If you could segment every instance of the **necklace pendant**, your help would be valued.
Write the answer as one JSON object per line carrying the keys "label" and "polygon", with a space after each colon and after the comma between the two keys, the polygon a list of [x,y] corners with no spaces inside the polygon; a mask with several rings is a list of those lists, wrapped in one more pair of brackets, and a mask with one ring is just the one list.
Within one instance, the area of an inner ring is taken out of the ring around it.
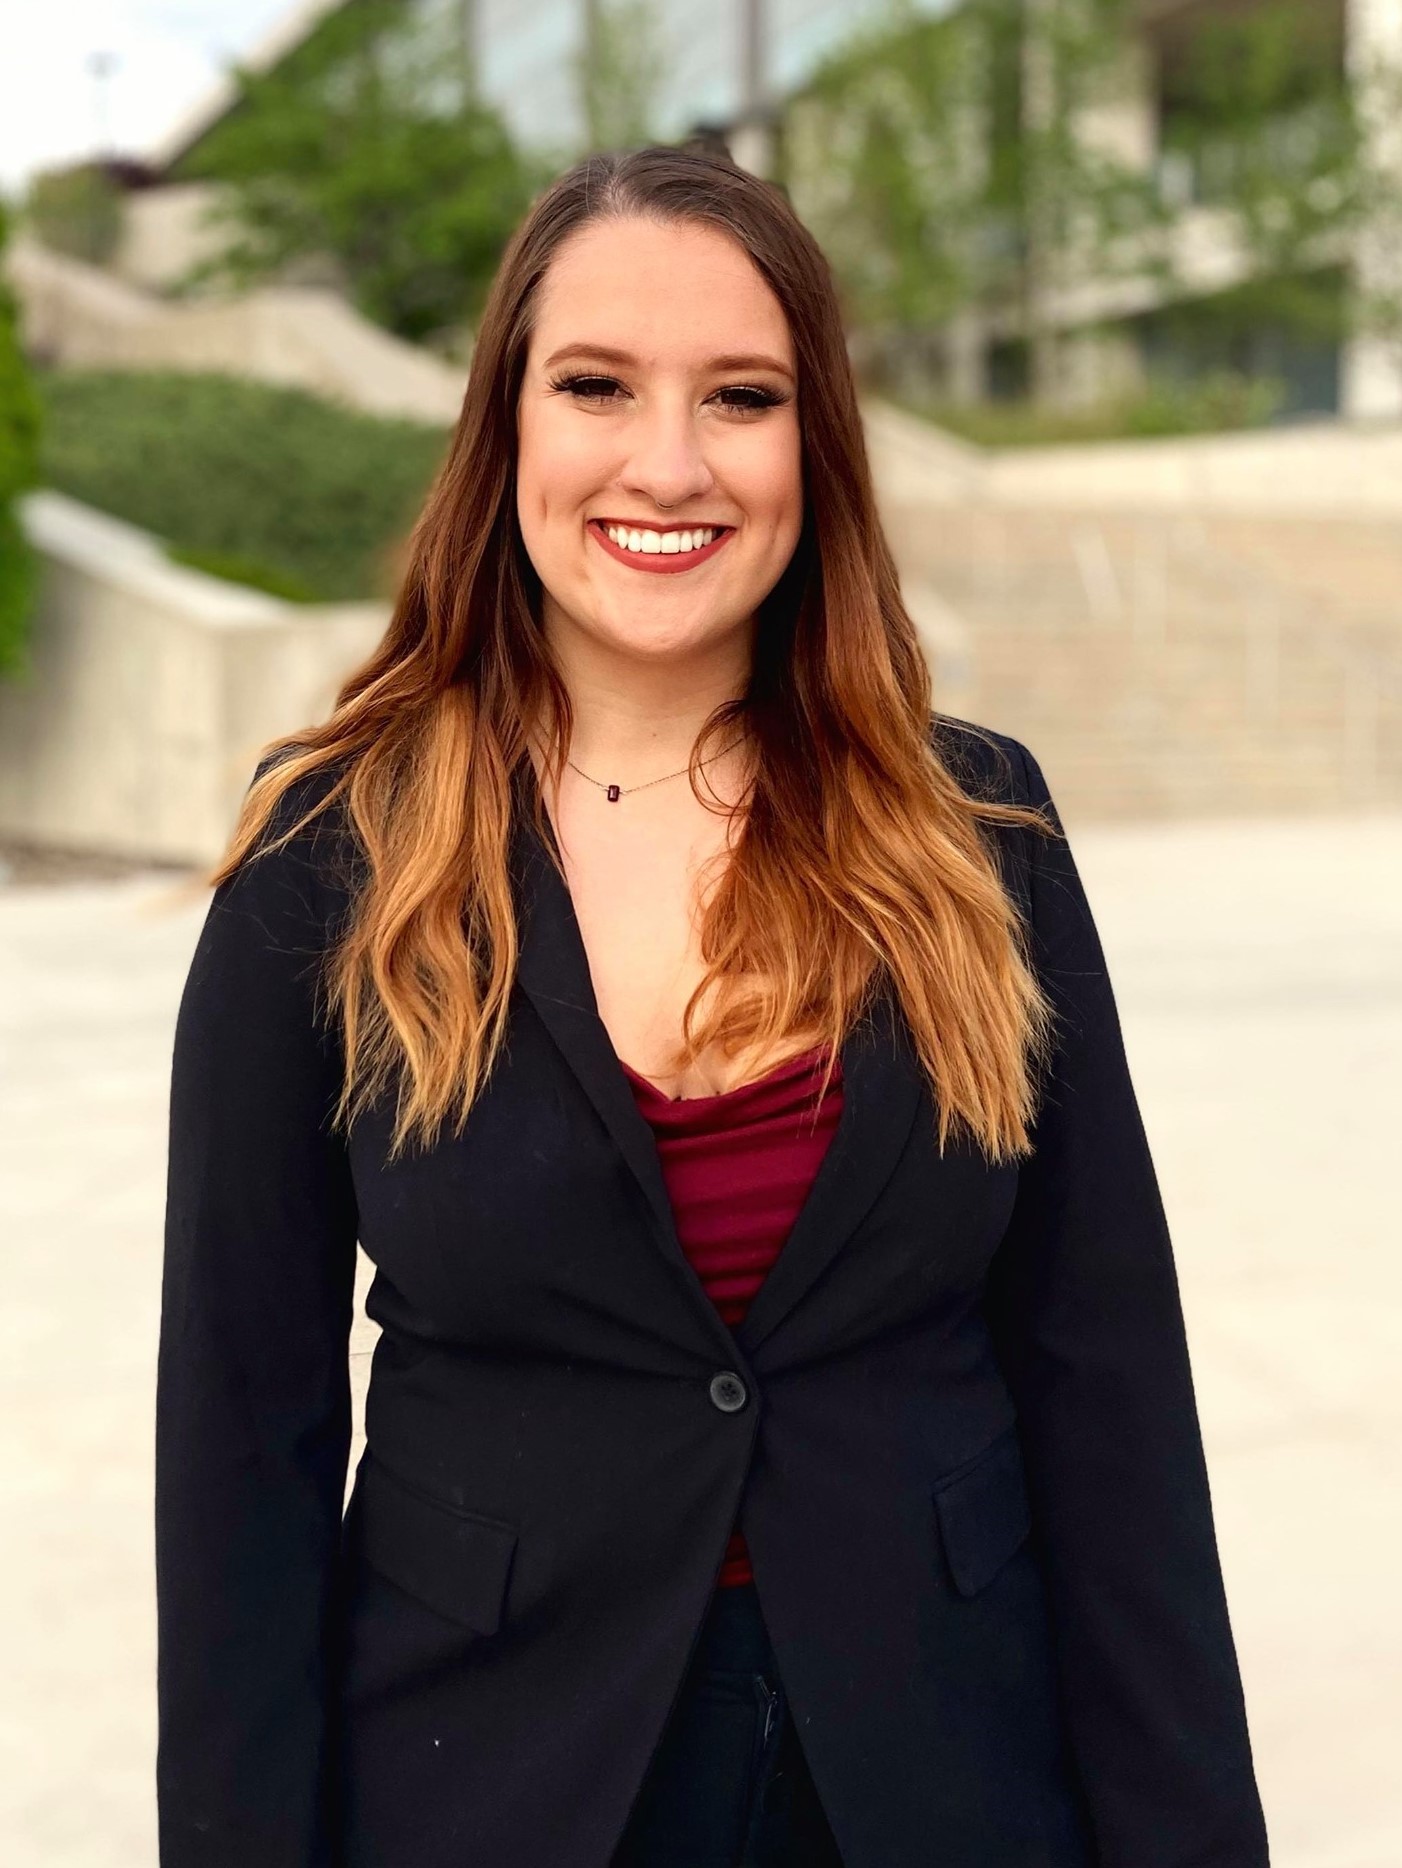
{"label": "necklace pendant", "polygon": [[608,801],[615,802],[619,800],[621,793],[619,784],[611,784],[607,786],[606,793]]}

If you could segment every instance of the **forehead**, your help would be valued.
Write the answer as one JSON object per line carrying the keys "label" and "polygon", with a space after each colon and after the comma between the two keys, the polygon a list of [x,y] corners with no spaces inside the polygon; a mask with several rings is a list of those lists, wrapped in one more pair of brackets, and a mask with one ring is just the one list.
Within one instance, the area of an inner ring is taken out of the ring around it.
{"label": "forehead", "polygon": [[746,252],[732,238],[708,227],[667,225],[639,218],[594,222],[576,232],[560,247],[540,285],[529,353],[534,364],[566,344],[594,342],[629,351],[643,361],[661,366],[701,366],[712,356],[763,349],[792,368],[795,354],[781,303]]}

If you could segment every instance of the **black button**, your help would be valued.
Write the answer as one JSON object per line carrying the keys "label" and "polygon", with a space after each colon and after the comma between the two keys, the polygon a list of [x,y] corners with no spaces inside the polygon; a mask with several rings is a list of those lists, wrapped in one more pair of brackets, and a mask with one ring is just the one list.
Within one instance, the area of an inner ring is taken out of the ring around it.
{"label": "black button", "polygon": [[723,1370],[711,1379],[709,1391],[712,1402],[720,1411],[733,1412],[744,1407],[748,1397],[744,1382],[734,1371]]}

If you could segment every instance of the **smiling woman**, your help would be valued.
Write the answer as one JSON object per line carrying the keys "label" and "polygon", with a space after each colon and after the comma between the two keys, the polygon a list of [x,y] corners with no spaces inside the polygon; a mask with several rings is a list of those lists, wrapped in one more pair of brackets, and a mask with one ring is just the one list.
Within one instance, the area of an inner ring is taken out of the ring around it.
{"label": "smiling woman", "polygon": [[[1265,1868],[1266,1856],[1170,1245],[1093,920],[1040,767],[1017,740],[940,714],[876,509],[838,302],[826,261],[780,191],[719,157],[660,147],[589,157],[534,203],[493,283],[453,444],[419,521],[389,631],[324,721],[273,745],[255,776],[191,967],[176,1032],[157,1426],[161,1865],[166,1868],[972,1868]],[[377,1269],[366,1307],[381,1329],[366,1408],[367,1448],[342,1518],[350,1422],[346,1358],[358,1239]]]}
{"label": "smiling woman", "polygon": [[[591,222],[561,244],[540,291],[518,404],[517,512],[527,552],[542,578],[542,624],[572,692],[600,658],[641,651],[685,657],[699,683],[719,700],[741,688],[752,653],[752,619],[794,554],[803,521],[802,462],[794,345],[782,307],[749,257],[721,230],[636,215]],[[595,730],[582,718],[575,746],[587,769]],[[662,592],[626,573],[664,574],[672,580]]]}

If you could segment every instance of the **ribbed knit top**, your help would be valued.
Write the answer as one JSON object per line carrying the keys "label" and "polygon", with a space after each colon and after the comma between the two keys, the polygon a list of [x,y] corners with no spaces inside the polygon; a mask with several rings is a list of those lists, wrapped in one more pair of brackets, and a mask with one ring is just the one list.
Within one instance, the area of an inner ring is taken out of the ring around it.
{"label": "ribbed knit top", "polygon": [[[781,1064],[764,1076],[717,1095],[672,1099],[626,1064],[622,1065],[640,1111],[652,1127],[681,1245],[727,1326],[736,1326],[775,1261],[801,1209],[838,1122],[843,1100],[840,1060],[814,1121],[814,1100],[827,1055],[821,1044]],[[732,1532],[717,1586],[750,1581],[753,1573],[741,1531]]]}

